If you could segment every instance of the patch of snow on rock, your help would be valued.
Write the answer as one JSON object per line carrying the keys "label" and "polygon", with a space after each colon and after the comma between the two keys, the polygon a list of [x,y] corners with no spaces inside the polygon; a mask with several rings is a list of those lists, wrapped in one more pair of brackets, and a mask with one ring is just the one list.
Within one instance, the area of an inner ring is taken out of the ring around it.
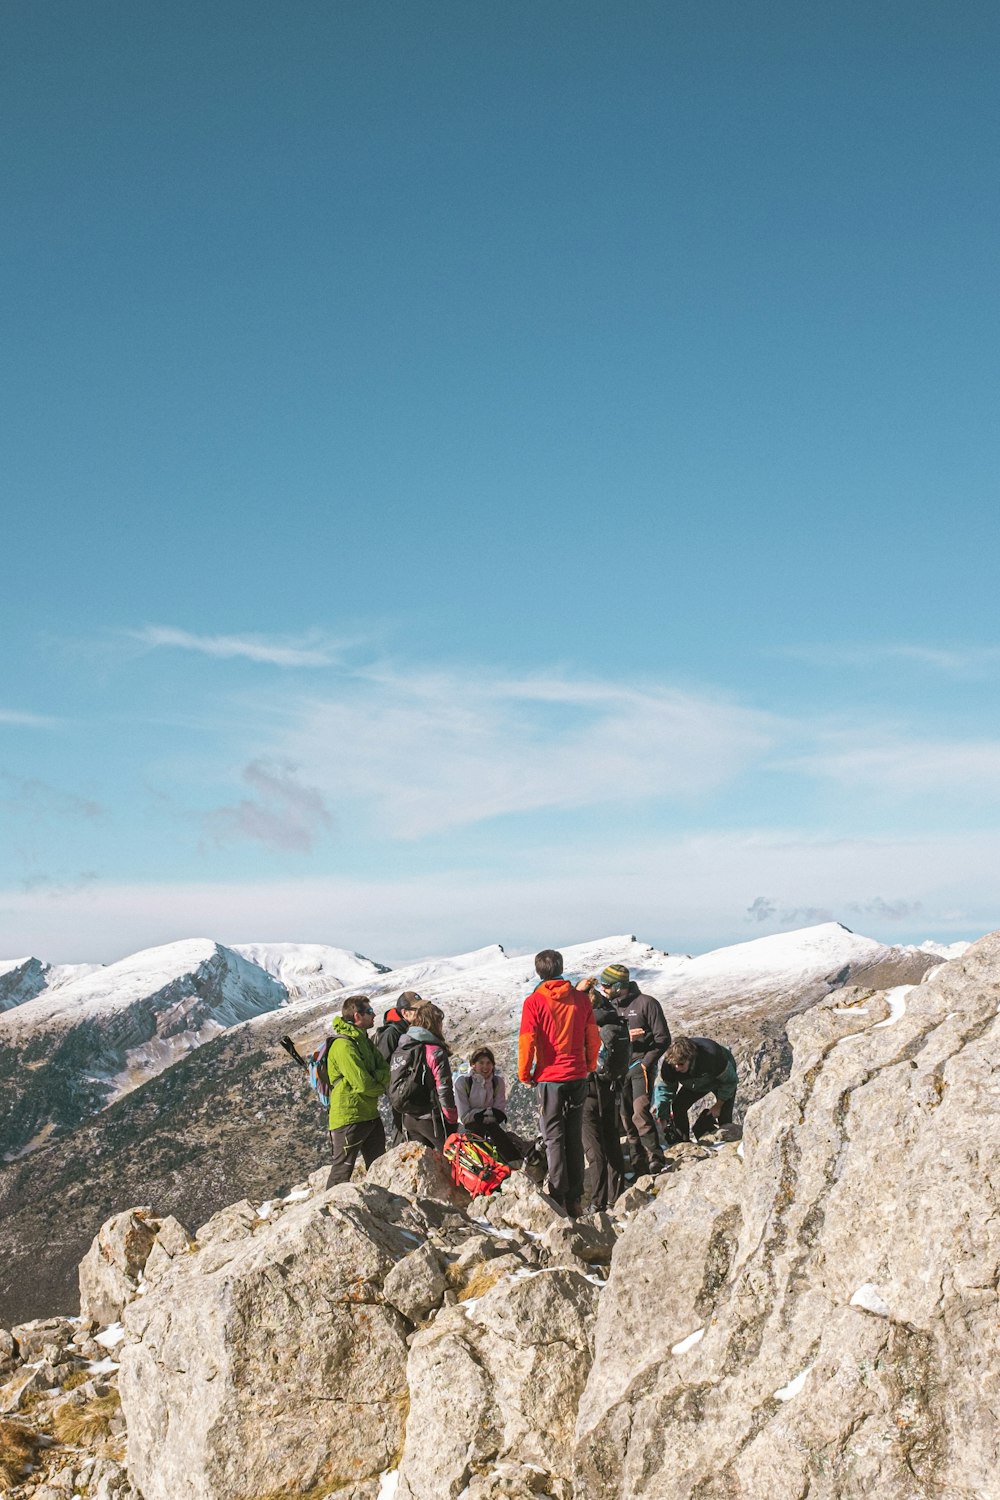
{"label": "patch of snow on rock", "polygon": [[877,1316],[885,1318],[890,1317],[890,1309],[873,1283],[868,1282],[861,1285],[855,1292],[850,1300],[850,1305],[858,1307]]}
{"label": "patch of snow on rock", "polygon": [[701,1341],[704,1336],[705,1331],[705,1327],[700,1327],[676,1344],[671,1347],[671,1352],[675,1355],[680,1355],[687,1352]]}

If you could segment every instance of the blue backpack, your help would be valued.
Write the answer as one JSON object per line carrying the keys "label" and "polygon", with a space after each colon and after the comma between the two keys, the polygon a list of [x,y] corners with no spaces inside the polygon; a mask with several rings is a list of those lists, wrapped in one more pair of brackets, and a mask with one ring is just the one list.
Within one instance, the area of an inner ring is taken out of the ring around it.
{"label": "blue backpack", "polygon": [[328,1071],[328,1055],[335,1037],[329,1036],[321,1047],[312,1053],[307,1065],[309,1085],[316,1095],[324,1110],[328,1110],[330,1103],[330,1081]]}

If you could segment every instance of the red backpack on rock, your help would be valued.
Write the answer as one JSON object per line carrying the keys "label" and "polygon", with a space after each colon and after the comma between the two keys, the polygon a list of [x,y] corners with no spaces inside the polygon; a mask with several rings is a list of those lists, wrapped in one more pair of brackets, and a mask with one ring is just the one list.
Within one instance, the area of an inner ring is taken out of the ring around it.
{"label": "red backpack on rock", "polygon": [[497,1190],[511,1174],[511,1169],[500,1161],[490,1144],[482,1137],[472,1132],[463,1134],[457,1132],[447,1136],[442,1149],[445,1157],[451,1165],[452,1176],[455,1183],[473,1196],[489,1194]]}

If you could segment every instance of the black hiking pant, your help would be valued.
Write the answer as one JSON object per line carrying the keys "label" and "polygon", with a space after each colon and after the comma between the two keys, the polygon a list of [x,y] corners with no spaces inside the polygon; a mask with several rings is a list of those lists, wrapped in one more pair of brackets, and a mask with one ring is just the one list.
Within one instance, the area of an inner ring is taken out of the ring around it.
{"label": "black hiking pant", "polygon": [[572,1212],[578,1212],[584,1184],[584,1157],[582,1137],[583,1112],[587,1095],[588,1079],[563,1082],[538,1082],[540,1129],[546,1151],[549,1194],[562,1206]]}
{"label": "black hiking pant", "polygon": [[350,1180],[360,1151],[367,1168],[386,1151],[385,1131],[380,1117],[370,1121],[357,1122],[329,1131],[333,1156],[333,1160],[327,1181],[327,1188]]}
{"label": "black hiking pant", "polygon": [[530,1144],[508,1130],[504,1124],[495,1120],[484,1120],[482,1111],[467,1117],[463,1123],[464,1128],[481,1136],[493,1146],[502,1162],[507,1165],[520,1163],[531,1149]]}
{"label": "black hiking pant", "polygon": [[639,1176],[646,1171],[658,1171],[664,1166],[664,1159],[656,1122],[652,1113],[651,1094],[652,1080],[647,1078],[645,1067],[640,1066],[629,1074],[621,1093],[621,1114],[634,1169]]}
{"label": "black hiking pant", "polygon": [[[674,1099],[671,1123],[679,1139],[690,1139],[689,1112],[693,1105],[708,1094],[713,1092],[712,1081],[696,1080],[693,1086],[684,1086],[679,1090]],[[720,1125],[730,1124],[733,1118],[735,1098],[735,1092],[732,1098],[721,1100],[718,1121]]]}
{"label": "black hiking pant", "polygon": [[417,1141],[441,1151],[446,1137],[445,1125],[440,1114],[436,1110],[433,1114],[425,1116],[416,1116],[405,1113],[402,1116],[402,1128],[407,1141]]}
{"label": "black hiking pant", "polygon": [[619,1133],[619,1091],[609,1079],[592,1078],[583,1108],[582,1139],[586,1163],[585,1184],[592,1209],[603,1210],[612,1206],[622,1190],[625,1168]]}

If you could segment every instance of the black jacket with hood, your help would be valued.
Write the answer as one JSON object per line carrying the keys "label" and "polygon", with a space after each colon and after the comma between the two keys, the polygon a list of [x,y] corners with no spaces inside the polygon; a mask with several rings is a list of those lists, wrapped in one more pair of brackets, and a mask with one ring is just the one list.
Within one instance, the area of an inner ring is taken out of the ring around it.
{"label": "black jacket with hood", "polygon": [[642,1063],[650,1092],[653,1086],[656,1068],[660,1058],[670,1044],[671,1038],[670,1030],[659,1001],[652,996],[643,994],[635,982],[631,981],[623,995],[615,996],[614,1003],[630,1029],[640,1029],[642,1034],[632,1039],[633,1058]]}

